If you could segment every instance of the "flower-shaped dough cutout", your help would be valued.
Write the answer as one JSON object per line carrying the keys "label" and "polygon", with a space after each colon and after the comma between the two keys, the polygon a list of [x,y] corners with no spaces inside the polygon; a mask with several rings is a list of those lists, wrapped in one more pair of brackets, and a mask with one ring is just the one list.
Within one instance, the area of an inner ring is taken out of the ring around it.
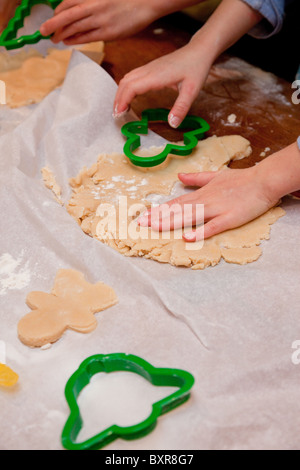
{"label": "flower-shaped dough cutout", "polygon": [[83,274],[74,270],[62,270],[58,271],[55,280],[53,289],[50,294],[42,292],[31,292],[28,296],[26,301],[32,311],[23,317],[18,324],[18,331],[19,339],[25,344],[32,347],[41,347],[47,344],[56,342],[68,328],[83,333],[88,333],[94,330],[97,326],[97,321],[94,314],[115,305],[118,301],[117,297],[113,289],[109,286],[101,282],[95,284],[91,284],[86,281]]}

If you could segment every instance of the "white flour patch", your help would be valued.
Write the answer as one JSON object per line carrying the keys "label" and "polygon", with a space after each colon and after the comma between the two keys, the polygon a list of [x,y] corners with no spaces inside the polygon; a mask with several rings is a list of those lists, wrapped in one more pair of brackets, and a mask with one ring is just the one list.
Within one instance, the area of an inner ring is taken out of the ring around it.
{"label": "white flour patch", "polygon": [[23,267],[21,266],[22,260],[22,255],[18,259],[14,259],[9,253],[5,253],[0,256],[0,296],[5,295],[10,290],[19,290],[25,288],[29,284],[31,277],[30,272],[28,268],[28,261]]}
{"label": "white flour patch", "polygon": [[123,182],[124,180],[124,176],[120,175],[118,176],[114,176],[111,178],[113,182]]}
{"label": "white flour patch", "polygon": [[233,124],[236,122],[237,116],[234,114],[230,114],[227,118],[228,123]]}

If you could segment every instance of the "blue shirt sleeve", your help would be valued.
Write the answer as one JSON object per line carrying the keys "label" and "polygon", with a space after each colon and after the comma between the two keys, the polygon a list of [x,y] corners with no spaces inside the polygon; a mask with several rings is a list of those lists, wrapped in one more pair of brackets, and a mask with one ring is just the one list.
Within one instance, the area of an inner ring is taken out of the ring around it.
{"label": "blue shirt sleeve", "polygon": [[284,18],[284,15],[286,0],[242,0],[247,4],[255,10],[259,12],[264,18],[261,22],[250,31],[250,33],[253,37],[260,38],[267,38],[277,33],[281,30]]}

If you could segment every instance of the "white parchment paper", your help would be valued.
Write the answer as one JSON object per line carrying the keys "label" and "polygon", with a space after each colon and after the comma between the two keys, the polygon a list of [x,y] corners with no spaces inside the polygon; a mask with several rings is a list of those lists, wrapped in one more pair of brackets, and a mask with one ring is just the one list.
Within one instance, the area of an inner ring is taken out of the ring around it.
{"label": "white parchment paper", "polygon": [[[288,199],[283,203],[288,215],[273,226],[271,240],[263,243],[263,256],[255,263],[245,266],[222,263],[218,266],[201,271],[177,268],[143,259],[128,259],[85,235],[64,209],[55,202],[52,193],[44,187],[39,170],[46,165],[52,170],[63,190],[63,198],[66,202],[70,194],[68,180],[84,166],[91,166],[102,152],[121,151],[124,143],[119,124],[112,119],[112,107],[117,85],[101,68],[78,52],[74,52],[65,82],[61,90],[56,90],[37,106],[9,132],[4,132],[0,139],[0,199],[1,229],[0,256],[7,255],[18,262],[14,267],[14,275],[25,273],[23,285],[16,283],[0,290],[0,340],[5,347],[6,363],[20,375],[19,384],[12,390],[0,389],[0,449],[61,449],[60,436],[69,412],[64,396],[64,388],[68,379],[84,359],[93,354],[123,352],[139,355],[157,367],[182,368],[192,373],[196,380],[190,401],[161,418],[154,433],[135,441],[115,441],[106,449],[294,449],[300,447],[300,366],[292,362],[292,344],[300,338],[300,247],[299,243],[300,207],[296,200]],[[98,328],[88,336],[70,331],[48,350],[32,350],[23,345],[17,338],[17,323],[29,310],[25,303],[26,295],[33,290],[50,291],[59,268],[72,268],[83,272],[90,282],[102,281],[114,287],[119,299],[119,304],[97,315]],[[80,399],[86,428],[81,431],[83,439],[112,424],[131,425],[148,416],[152,403],[169,391],[156,389],[136,377],[125,373],[109,378],[96,378]],[[149,145],[159,143],[162,139],[150,134]]]}

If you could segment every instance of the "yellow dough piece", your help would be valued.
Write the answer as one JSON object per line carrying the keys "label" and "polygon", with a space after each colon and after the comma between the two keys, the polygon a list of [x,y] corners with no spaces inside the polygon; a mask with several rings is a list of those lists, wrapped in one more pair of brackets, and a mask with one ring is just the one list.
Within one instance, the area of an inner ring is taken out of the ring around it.
{"label": "yellow dough piece", "polygon": [[0,363],[0,386],[5,387],[11,387],[15,385],[18,381],[19,377],[11,368],[4,364]]}
{"label": "yellow dough piece", "polygon": [[[182,158],[171,155],[163,165],[153,168],[140,168],[132,165],[126,157],[120,154],[100,155],[97,162],[89,169],[85,168],[74,178],[70,180],[73,193],[66,210],[78,223],[84,232],[110,246],[125,256],[143,257],[171,265],[189,267],[193,269],[203,269],[209,266],[216,266],[223,258],[227,263],[245,264],[255,261],[262,255],[260,246],[261,241],[270,237],[270,226],[286,213],[281,207],[275,207],[257,219],[239,228],[225,232],[205,241],[201,250],[198,244],[186,243],[182,238],[180,231],[171,232],[168,239],[163,232],[154,234],[151,229],[139,227],[136,232],[128,230],[123,237],[124,225],[134,227],[134,219],[138,214],[140,206],[142,211],[151,204],[147,197],[152,194],[169,196],[178,178],[178,172],[190,173],[208,171],[226,170],[230,162],[250,155],[251,149],[249,141],[240,136],[211,137],[200,142],[190,157]],[[119,221],[119,198],[127,196],[128,207],[135,207],[132,214],[127,214],[127,220]],[[163,149],[153,148],[148,151],[140,151],[140,155],[156,155]],[[109,217],[105,211],[106,205],[112,213]],[[115,218],[115,226],[109,222]]]}
{"label": "yellow dough piece", "polygon": [[85,280],[83,274],[74,270],[59,270],[56,276],[53,289],[51,294],[40,292],[31,292],[28,296],[26,301],[32,312],[24,316],[20,321],[18,325],[18,331],[19,339],[25,344],[31,347],[41,347],[47,344],[56,342],[68,328],[83,333],[88,333],[94,330],[97,326],[97,321],[94,314],[115,305],[118,301],[117,297],[113,289],[107,285],[101,282],[95,284],[91,284]]}
{"label": "yellow dough piece", "polygon": [[[0,78],[6,85],[6,104],[11,108],[15,108],[41,102],[50,92],[61,86],[64,80],[72,53],[71,49],[60,50],[56,49],[50,49],[46,57],[33,50],[27,53],[23,51],[15,55],[10,55],[6,53],[0,54]],[[79,50],[99,64],[102,62],[104,55],[104,42],[97,42],[86,45],[80,47]]]}

